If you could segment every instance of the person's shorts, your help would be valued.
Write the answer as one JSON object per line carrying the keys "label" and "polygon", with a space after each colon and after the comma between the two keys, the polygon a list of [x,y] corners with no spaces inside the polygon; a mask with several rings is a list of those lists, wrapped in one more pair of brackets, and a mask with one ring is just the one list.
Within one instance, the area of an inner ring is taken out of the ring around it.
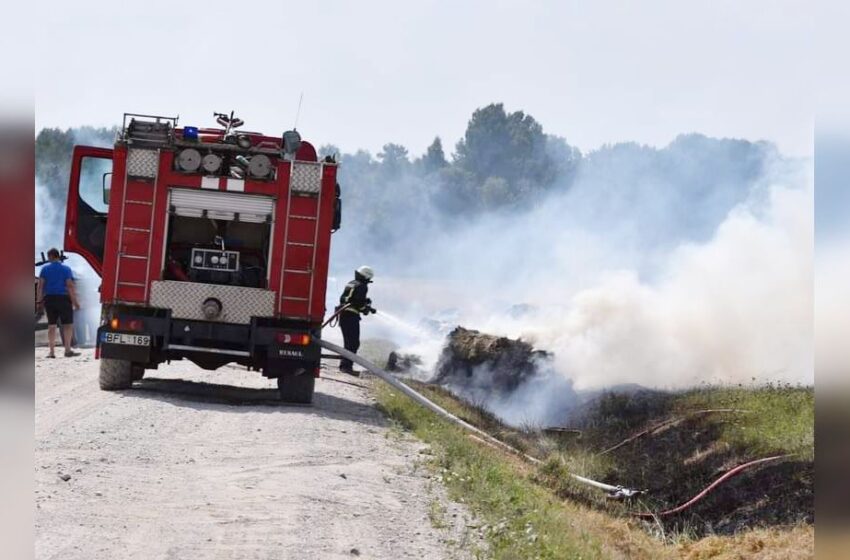
{"label": "person's shorts", "polygon": [[44,307],[47,317],[48,325],[56,325],[58,320],[64,325],[69,325],[73,324],[73,309],[70,297],[66,295],[46,295],[44,298]]}

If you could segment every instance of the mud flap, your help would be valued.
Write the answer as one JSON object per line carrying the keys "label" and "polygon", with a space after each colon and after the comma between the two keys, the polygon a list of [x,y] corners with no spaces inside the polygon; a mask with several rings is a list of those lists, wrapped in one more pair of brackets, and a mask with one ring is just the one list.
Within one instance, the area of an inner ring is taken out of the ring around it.
{"label": "mud flap", "polygon": [[299,374],[305,374],[313,377],[318,368],[321,357],[321,349],[314,341],[307,345],[283,344],[275,342],[268,346],[267,365],[264,375],[268,377],[280,377],[284,375]]}

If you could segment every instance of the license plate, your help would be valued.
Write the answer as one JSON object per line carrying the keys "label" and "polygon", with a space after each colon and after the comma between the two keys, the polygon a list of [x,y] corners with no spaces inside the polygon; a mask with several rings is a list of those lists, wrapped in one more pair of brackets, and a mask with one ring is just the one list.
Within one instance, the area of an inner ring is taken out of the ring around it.
{"label": "license plate", "polygon": [[123,333],[105,332],[101,334],[101,343],[117,344],[137,346],[150,346],[151,340],[150,335],[131,334]]}

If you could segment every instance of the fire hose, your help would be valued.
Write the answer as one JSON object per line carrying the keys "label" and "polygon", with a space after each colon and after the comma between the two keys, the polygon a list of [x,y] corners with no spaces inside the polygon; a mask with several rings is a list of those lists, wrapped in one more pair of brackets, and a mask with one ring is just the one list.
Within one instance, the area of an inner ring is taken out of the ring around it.
{"label": "fire hose", "polygon": [[669,516],[683,511],[702,499],[715,488],[727,480],[735,476],[741,472],[749,468],[757,465],[782,459],[792,456],[791,454],[783,454],[759,459],[747,462],[731,469],[718,478],[692,498],[676,507],[656,513],[650,512],[635,512],[631,514],[640,518],[655,518]]}
{"label": "fire hose", "polygon": [[[536,465],[542,464],[541,460],[526,454],[454,415],[430,400],[378,366],[356,354],[321,338],[318,342],[322,347],[356,363],[421,405],[447,420],[458,425],[494,447],[518,456]],[[633,497],[644,492],[642,491],[603,483],[572,473],[568,473],[572,478],[581,483],[609,492],[610,497],[620,499]],[[339,313],[338,311],[331,319]]]}
{"label": "fire hose", "polygon": [[323,323],[321,328],[328,326],[332,328],[336,326],[340,315],[344,310],[348,308],[352,304],[346,304],[340,307]]}
{"label": "fire hose", "polygon": [[[338,323],[340,315],[347,309],[352,306],[351,302],[336,309],[333,315],[332,315],[323,323],[321,328],[328,326],[332,328],[336,327]],[[369,304],[369,300],[367,300],[367,305],[364,311],[360,311],[365,314],[372,313],[376,313],[376,310]]]}

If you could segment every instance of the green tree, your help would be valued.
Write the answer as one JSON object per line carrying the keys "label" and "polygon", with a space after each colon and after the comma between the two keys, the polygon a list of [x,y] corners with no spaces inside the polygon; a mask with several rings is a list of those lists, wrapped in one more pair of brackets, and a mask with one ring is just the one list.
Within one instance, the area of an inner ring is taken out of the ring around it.
{"label": "green tree", "polygon": [[118,127],[106,128],[96,128],[86,126],[62,130],[58,128],[47,128],[40,130],[36,137],[35,147],[36,165],[36,183],[46,190],[49,197],[63,203],[65,199],[74,145],[88,145],[102,147],[110,147],[114,142],[118,131]]}
{"label": "green tree", "polygon": [[394,177],[398,175],[409,167],[410,163],[408,159],[408,150],[402,145],[391,143],[383,145],[382,151],[376,156],[381,162],[382,170],[385,176],[390,177]]}
{"label": "green tree", "polygon": [[[560,170],[552,155],[547,136],[534,118],[520,111],[507,114],[502,103],[494,103],[474,111],[463,138],[457,143],[453,166],[455,172],[447,175],[447,188],[457,190],[448,200],[463,201],[466,208],[493,209],[505,206],[515,206],[528,203],[553,184]],[[458,181],[471,181],[470,185]]]}
{"label": "green tree", "polygon": [[440,137],[438,135],[427,149],[426,152],[421,159],[421,165],[425,173],[432,173],[440,170],[448,166]]}
{"label": "green tree", "polygon": [[520,111],[507,114],[502,103],[489,105],[474,112],[468,124],[464,137],[457,144],[455,164],[465,171],[469,172],[482,184],[488,177],[502,177],[512,186],[522,179],[538,185],[548,185],[554,178],[554,164],[546,149],[546,136],[543,132],[542,127],[534,118]]}

